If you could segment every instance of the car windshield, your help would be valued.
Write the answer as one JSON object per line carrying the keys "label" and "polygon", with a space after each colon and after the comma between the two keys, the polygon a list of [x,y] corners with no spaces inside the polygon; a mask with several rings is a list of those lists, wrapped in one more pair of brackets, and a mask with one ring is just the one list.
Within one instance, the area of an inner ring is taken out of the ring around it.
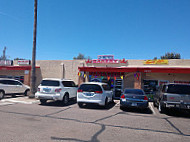
{"label": "car windshield", "polygon": [[102,91],[101,87],[99,85],[93,84],[82,84],[79,88],[79,90],[86,91],[84,92],[89,92]]}
{"label": "car windshield", "polygon": [[190,85],[182,85],[170,84],[172,85],[168,85],[166,93],[167,91],[167,93],[182,94],[186,94],[190,95]]}
{"label": "car windshield", "polygon": [[48,80],[44,80],[41,82],[41,86],[60,86],[60,85],[59,81]]}
{"label": "car windshield", "polygon": [[133,94],[140,95],[144,95],[143,91],[138,89],[127,89],[123,92],[126,94]]}

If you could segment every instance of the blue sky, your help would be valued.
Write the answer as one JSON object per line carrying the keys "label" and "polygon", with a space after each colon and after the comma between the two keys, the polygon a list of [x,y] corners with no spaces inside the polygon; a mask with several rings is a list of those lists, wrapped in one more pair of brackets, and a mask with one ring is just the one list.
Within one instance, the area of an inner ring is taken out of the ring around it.
{"label": "blue sky", "polygon": [[[80,53],[90,57],[96,59],[98,55],[109,54],[113,54],[117,60],[123,58],[130,59],[152,59],[155,57],[159,57],[167,52],[173,52],[180,53],[183,59],[190,59],[190,0],[38,0],[38,19],[36,60],[71,60]],[[20,58],[31,59],[32,55],[33,33],[33,14],[34,0],[0,0],[0,55],[2,55],[4,46],[7,46],[6,55],[11,59],[18,57]]]}

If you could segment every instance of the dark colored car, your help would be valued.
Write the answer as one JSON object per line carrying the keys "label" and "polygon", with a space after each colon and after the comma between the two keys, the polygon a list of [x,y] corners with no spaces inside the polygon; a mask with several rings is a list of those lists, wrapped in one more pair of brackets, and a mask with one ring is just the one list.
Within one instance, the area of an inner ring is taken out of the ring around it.
{"label": "dark colored car", "polygon": [[124,92],[125,93],[120,96],[120,109],[131,107],[140,108],[140,109],[144,109],[148,108],[148,99],[143,90],[141,89],[125,89]]}
{"label": "dark colored car", "polygon": [[160,87],[158,91],[154,97],[154,99],[153,103],[155,107],[158,107],[158,109],[161,113],[166,111],[167,109],[172,108],[176,108],[180,109],[189,110],[190,112],[190,85],[186,84],[180,84],[168,83],[170,84],[165,84],[161,86]]}

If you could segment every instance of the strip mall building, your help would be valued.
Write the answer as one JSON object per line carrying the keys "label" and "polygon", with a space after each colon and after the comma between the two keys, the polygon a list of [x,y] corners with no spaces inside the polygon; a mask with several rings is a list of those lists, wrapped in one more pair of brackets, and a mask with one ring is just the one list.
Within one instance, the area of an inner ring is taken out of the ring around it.
{"label": "strip mall building", "polygon": [[[94,60],[44,60],[40,60],[36,62],[36,88],[40,83],[43,78],[65,78],[74,80],[76,84],[88,81],[94,81],[107,82],[116,92],[116,96],[119,95],[119,91],[125,88],[142,88],[148,94],[153,94],[156,89],[156,87],[163,83],[171,82],[172,83],[190,83],[190,60],[179,59],[161,60],[136,60],[116,59],[111,55],[104,56],[98,56],[98,59]],[[30,85],[30,79],[31,69],[30,65],[26,64],[19,64],[15,60],[13,65],[0,65],[0,77],[6,77],[19,79],[26,84]]]}

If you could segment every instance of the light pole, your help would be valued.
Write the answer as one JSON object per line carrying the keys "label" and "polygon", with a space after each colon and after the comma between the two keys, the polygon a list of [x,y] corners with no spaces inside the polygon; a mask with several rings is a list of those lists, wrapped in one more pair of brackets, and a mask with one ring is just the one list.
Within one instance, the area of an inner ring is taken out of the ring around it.
{"label": "light pole", "polygon": [[29,96],[29,98],[33,98],[35,97],[34,95],[36,90],[35,89],[36,75],[35,76],[36,69],[35,71],[36,59],[36,41],[37,25],[37,0],[34,0],[34,22],[33,37],[33,47],[32,58],[31,73],[31,92]]}

